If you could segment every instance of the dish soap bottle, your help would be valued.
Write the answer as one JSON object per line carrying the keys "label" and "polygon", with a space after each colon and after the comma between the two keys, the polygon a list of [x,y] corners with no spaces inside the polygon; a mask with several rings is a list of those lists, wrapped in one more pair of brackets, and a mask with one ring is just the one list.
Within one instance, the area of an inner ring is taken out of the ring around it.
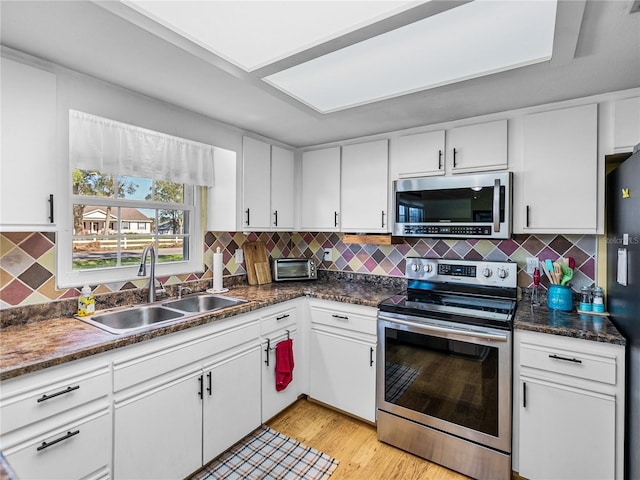
{"label": "dish soap bottle", "polygon": [[85,285],[82,289],[80,295],[78,299],[78,316],[87,316],[92,315],[95,311],[95,299],[93,295],[89,286]]}

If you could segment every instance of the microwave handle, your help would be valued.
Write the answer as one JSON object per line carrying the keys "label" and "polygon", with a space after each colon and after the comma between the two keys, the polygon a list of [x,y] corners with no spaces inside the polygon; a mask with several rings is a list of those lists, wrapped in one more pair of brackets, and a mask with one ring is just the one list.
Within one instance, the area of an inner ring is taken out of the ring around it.
{"label": "microwave handle", "polygon": [[500,188],[501,186],[500,179],[494,179],[493,206],[493,232],[500,232]]}

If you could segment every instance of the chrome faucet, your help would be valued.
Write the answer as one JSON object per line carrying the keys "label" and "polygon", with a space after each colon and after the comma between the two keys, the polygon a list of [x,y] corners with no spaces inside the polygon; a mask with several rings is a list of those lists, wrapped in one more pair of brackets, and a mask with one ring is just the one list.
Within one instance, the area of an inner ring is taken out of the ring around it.
{"label": "chrome faucet", "polygon": [[194,291],[189,287],[187,287],[180,285],[178,287],[178,299],[182,299],[183,293],[185,291],[189,291],[187,292],[191,293]]}
{"label": "chrome faucet", "polygon": [[142,255],[141,261],[137,275],[141,277],[146,276],[146,262],[147,256],[150,252],[150,266],[149,285],[149,289],[148,302],[152,303],[156,301],[155,276],[155,266],[156,258],[155,251],[152,245],[147,245],[144,249]]}

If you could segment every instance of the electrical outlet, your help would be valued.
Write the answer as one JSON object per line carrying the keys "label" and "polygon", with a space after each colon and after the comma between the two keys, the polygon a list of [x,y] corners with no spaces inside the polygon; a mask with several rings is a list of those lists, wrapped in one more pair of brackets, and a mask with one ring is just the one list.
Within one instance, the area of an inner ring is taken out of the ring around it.
{"label": "electrical outlet", "polygon": [[330,248],[324,248],[324,252],[323,261],[331,261],[332,259],[332,249]]}
{"label": "electrical outlet", "polygon": [[527,257],[526,260],[526,273],[530,275],[533,275],[534,271],[535,268],[539,268],[539,259],[536,257]]}

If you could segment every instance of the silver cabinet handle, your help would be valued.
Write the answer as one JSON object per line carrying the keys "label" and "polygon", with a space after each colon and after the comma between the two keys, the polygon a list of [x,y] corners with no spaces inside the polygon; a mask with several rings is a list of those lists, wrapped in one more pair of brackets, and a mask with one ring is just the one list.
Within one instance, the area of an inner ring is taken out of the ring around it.
{"label": "silver cabinet handle", "polygon": [[381,227],[384,228],[385,226],[385,213],[383,210],[381,213]]}
{"label": "silver cabinet handle", "polygon": [[246,214],[246,225],[249,226],[250,224],[250,210],[248,207],[245,212]]}
{"label": "silver cabinet handle", "polygon": [[348,320],[350,318],[347,316],[335,314],[333,314],[332,317],[338,319],[344,320]]}

